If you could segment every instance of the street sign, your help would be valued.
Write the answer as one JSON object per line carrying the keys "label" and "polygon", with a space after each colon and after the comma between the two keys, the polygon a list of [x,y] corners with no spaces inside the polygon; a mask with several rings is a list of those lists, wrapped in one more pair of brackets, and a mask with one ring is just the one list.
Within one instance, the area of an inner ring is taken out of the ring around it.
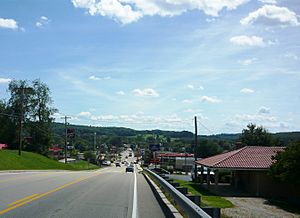
{"label": "street sign", "polygon": [[152,159],[151,158],[150,163],[156,164],[160,162],[160,160],[158,159]]}
{"label": "street sign", "polygon": [[75,138],[75,129],[73,128],[68,128],[67,131],[67,137],[70,138]]}
{"label": "street sign", "polygon": [[153,153],[155,151],[159,151],[160,149],[160,144],[150,144],[149,147],[149,151],[150,149]]}

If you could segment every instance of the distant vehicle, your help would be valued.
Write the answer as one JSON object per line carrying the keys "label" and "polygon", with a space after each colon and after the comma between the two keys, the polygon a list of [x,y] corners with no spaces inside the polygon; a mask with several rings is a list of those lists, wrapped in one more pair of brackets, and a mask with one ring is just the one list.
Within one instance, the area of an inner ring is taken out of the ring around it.
{"label": "distant vehicle", "polygon": [[111,165],[111,161],[105,160],[102,162],[102,165],[105,165],[110,166]]}
{"label": "distant vehicle", "polygon": [[130,165],[126,167],[126,173],[129,172],[134,172],[134,167],[131,165]]}
{"label": "distant vehicle", "polygon": [[[191,171],[191,175],[192,181],[195,181],[195,172],[194,174],[195,165],[193,165]],[[205,166],[204,169],[203,173],[204,177],[203,179],[206,181],[207,177],[207,169]],[[201,166],[197,166],[197,174],[198,178],[200,177],[201,173]],[[214,180],[214,173],[212,170],[210,173],[210,179],[213,180]]]}
{"label": "distant vehicle", "polygon": [[117,167],[121,167],[121,166],[120,162],[116,162],[115,165]]}

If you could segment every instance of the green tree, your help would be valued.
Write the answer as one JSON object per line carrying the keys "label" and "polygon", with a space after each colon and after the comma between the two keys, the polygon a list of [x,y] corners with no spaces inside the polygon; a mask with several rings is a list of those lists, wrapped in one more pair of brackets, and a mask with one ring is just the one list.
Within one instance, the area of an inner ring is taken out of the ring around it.
{"label": "green tree", "polygon": [[11,148],[12,146],[16,140],[17,136],[16,134],[17,124],[15,115],[13,114],[11,109],[5,101],[0,101],[0,124],[1,122],[0,131],[0,143],[5,143],[10,145]]}
{"label": "green tree", "polygon": [[10,93],[9,106],[15,114],[21,115],[21,108],[23,108],[24,126],[24,135],[31,138],[30,142],[25,143],[25,149],[42,153],[47,153],[48,148],[51,144],[52,138],[52,133],[51,124],[53,120],[51,117],[57,110],[51,107],[52,101],[50,95],[50,91],[47,85],[39,80],[34,80],[31,84],[25,80],[14,80],[10,82],[8,89]]}
{"label": "green tree", "polygon": [[242,133],[239,140],[241,141],[243,145],[252,146],[272,146],[274,140],[272,136],[264,127],[260,126],[256,126],[256,124],[253,124],[251,123],[247,125],[247,129],[243,129]]}
{"label": "green tree", "polygon": [[275,161],[272,165],[270,169],[270,173],[274,178],[284,182],[288,182],[295,185],[300,185],[300,141],[296,143],[293,143],[286,148],[284,152],[277,153],[273,158]]}
{"label": "green tree", "polygon": [[86,151],[85,153],[84,151],[84,156],[85,160],[89,161],[88,162],[96,164],[96,155],[91,151]]}
{"label": "green tree", "polygon": [[204,158],[208,157],[221,153],[223,151],[221,147],[220,147],[216,141],[208,140],[204,139],[199,142],[199,144],[196,149],[196,153],[197,157]]}

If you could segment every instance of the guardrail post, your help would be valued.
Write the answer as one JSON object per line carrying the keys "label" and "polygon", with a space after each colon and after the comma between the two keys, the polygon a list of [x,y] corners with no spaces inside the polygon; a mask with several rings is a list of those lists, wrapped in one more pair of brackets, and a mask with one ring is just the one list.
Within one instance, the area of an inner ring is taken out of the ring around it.
{"label": "guardrail post", "polygon": [[186,195],[186,197],[187,197],[197,205],[201,206],[200,205],[201,201],[201,196],[197,195]]}
{"label": "guardrail post", "polygon": [[202,208],[205,212],[209,214],[212,218],[219,218],[221,217],[221,213],[220,208]]}
{"label": "guardrail post", "polygon": [[176,187],[176,189],[180,192],[185,195],[187,195],[188,191],[189,190],[185,187]]}
{"label": "guardrail post", "polygon": [[175,187],[175,188],[180,186],[181,185],[177,182],[170,182],[171,185]]}
{"label": "guardrail post", "polygon": [[[150,170],[146,169],[145,169],[159,184],[163,189],[166,192],[173,198],[176,203],[184,212],[186,216],[192,218],[197,217],[210,218],[211,216],[202,209],[196,204],[175,188],[173,186],[158,175]],[[187,188],[185,188],[184,193],[187,194]],[[181,188],[180,186],[179,189]]]}

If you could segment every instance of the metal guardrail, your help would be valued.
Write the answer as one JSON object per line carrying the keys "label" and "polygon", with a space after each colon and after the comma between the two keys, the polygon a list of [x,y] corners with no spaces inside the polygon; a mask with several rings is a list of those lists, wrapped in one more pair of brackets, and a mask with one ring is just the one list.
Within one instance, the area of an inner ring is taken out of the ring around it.
{"label": "metal guardrail", "polygon": [[188,217],[197,218],[195,217],[211,218],[211,216],[210,216],[197,205],[189,199],[161,177],[155,173],[148,169],[143,169],[153,176],[156,180],[169,195],[171,195],[174,200],[185,213]]}

